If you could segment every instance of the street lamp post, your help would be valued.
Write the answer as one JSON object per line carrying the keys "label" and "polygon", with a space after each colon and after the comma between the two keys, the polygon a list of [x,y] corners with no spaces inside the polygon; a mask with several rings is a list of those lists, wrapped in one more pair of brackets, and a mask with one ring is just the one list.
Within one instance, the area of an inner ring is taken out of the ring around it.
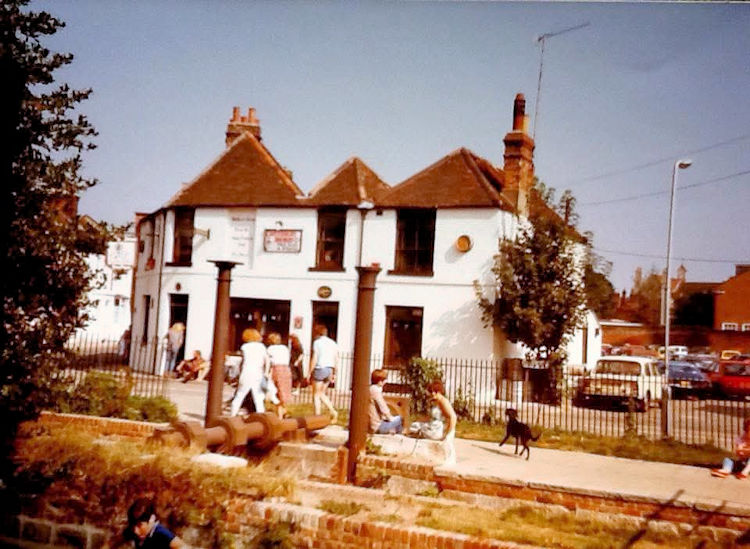
{"label": "street lamp post", "polygon": [[666,385],[663,389],[662,394],[662,435],[665,437],[669,436],[669,419],[668,415],[669,405],[669,353],[671,314],[671,252],[673,229],[673,216],[678,169],[686,169],[691,166],[693,160],[687,159],[682,159],[675,162],[673,169],[671,185],[670,202],[668,224],[668,232],[666,262],[666,277],[665,284],[664,351]]}

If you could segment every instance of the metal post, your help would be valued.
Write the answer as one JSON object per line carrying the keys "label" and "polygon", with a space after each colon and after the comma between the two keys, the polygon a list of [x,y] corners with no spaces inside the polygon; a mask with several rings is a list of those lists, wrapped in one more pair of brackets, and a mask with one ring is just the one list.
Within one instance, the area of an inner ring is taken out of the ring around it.
{"label": "metal post", "polygon": [[208,388],[205,422],[206,427],[211,427],[221,414],[222,407],[224,376],[224,362],[227,349],[227,336],[229,327],[231,271],[233,267],[239,263],[231,261],[211,260],[218,268],[217,285],[217,294],[215,310],[214,332],[211,359],[211,367]]}
{"label": "metal post", "polygon": [[673,168],[671,185],[670,202],[668,224],[668,233],[666,263],[665,298],[664,337],[664,352],[665,368],[661,400],[662,406],[661,421],[662,437],[665,438],[669,436],[669,354],[671,314],[671,252],[673,229],[673,218],[675,197],[678,169],[685,169],[691,165],[693,161],[685,159],[676,161]]}
{"label": "metal post", "polygon": [[353,362],[352,391],[349,426],[347,470],[347,478],[350,483],[355,483],[357,459],[361,451],[365,449],[368,426],[369,389],[370,375],[370,360],[371,350],[375,284],[376,278],[381,269],[376,264],[368,267],[356,266],[359,276],[356,316],[355,338]]}

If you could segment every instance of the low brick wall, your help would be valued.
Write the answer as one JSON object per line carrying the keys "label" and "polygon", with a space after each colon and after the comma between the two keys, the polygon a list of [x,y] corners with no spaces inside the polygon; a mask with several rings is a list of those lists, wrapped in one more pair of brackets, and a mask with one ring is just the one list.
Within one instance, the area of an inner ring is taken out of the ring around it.
{"label": "low brick wall", "polygon": [[169,424],[143,422],[113,418],[106,418],[76,414],[68,414],[49,412],[42,412],[36,421],[38,425],[45,426],[64,427],[73,426],[94,434],[107,436],[112,435],[134,438],[147,438],[153,434],[156,429],[161,428]]}
{"label": "low brick wall", "polygon": [[3,517],[1,522],[0,543],[3,547],[35,548],[44,547],[61,547],[81,549],[98,549],[104,546],[109,537],[109,533],[90,524],[59,524],[49,520],[33,518],[25,515]]}

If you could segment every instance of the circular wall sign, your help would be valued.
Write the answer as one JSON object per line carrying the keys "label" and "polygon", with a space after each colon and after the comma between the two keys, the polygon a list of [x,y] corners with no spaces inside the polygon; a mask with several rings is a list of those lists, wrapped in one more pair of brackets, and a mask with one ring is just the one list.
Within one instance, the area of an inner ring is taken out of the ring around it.
{"label": "circular wall sign", "polygon": [[467,252],[471,249],[473,244],[471,238],[467,235],[462,235],[457,238],[455,244],[456,248],[459,252],[463,252],[463,253]]}
{"label": "circular wall sign", "polygon": [[317,291],[317,295],[321,298],[327,298],[331,296],[332,295],[332,291],[330,287],[326,286],[320,286]]}

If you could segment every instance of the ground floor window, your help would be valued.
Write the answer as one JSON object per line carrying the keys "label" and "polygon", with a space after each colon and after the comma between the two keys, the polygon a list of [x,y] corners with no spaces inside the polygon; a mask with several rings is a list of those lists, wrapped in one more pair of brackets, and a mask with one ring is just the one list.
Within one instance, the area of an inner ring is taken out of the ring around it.
{"label": "ground floor window", "polygon": [[386,318],[384,362],[388,368],[404,368],[412,357],[421,355],[422,339],[422,329],[423,309],[419,307],[386,306]]}

